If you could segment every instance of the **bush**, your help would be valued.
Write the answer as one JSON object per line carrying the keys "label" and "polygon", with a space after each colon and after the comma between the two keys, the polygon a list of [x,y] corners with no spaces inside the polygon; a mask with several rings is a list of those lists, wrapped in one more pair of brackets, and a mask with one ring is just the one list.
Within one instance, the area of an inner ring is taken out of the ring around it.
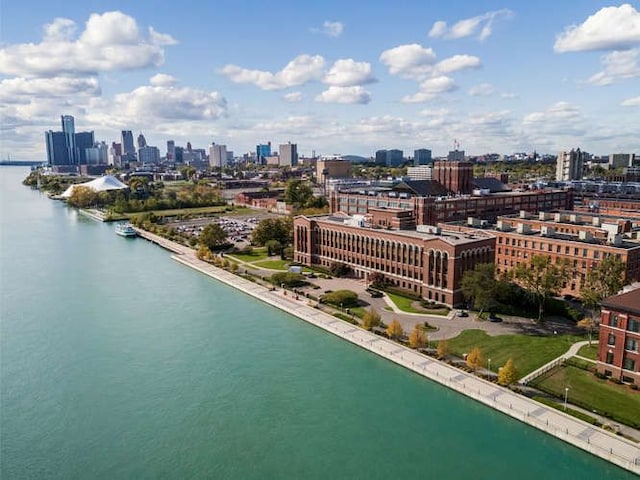
{"label": "bush", "polygon": [[356,293],[352,291],[348,290],[337,290],[339,291],[329,292],[322,296],[323,302],[337,306],[349,307],[353,307],[358,305],[358,297]]}
{"label": "bush", "polygon": [[290,272],[280,272],[275,274],[268,278],[269,282],[275,285],[279,285],[283,284],[288,287],[300,287],[306,284],[305,277],[301,274]]}

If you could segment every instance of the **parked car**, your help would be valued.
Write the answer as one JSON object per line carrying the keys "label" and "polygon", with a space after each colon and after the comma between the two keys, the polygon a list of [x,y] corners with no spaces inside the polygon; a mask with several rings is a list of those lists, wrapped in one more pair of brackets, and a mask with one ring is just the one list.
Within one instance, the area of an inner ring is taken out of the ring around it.
{"label": "parked car", "polygon": [[464,310],[458,310],[456,314],[457,317],[467,317],[470,315]]}
{"label": "parked car", "polygon": [[488,320],[491,322],[497,323],[498,322],[502,322],[502,319],[495,314],[496,313],[491,312],[488,317]]}
{"label": "parked car", "polygon": [[383,292],[373,290],[369,292],[372,298],[380,298],[383,296]]}

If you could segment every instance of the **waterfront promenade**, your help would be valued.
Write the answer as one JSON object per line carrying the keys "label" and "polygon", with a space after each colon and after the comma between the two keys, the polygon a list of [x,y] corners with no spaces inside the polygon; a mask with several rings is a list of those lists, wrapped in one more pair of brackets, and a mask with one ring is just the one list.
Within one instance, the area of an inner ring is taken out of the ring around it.
{"label": "waterfront promenade", "polygon": [[319,310],[308,304],[306,298],[296,299],[290,295],[285,296],[281,290],[273,290],[243,278],[198,259],[193,250],[139,229],[139,235],[174,252],[172,258],[181,263],[278,308],[369,351],[497,410],[632,472],[640,475],[640,448],[637,444],[542,404],[420,353],[343,321]]}

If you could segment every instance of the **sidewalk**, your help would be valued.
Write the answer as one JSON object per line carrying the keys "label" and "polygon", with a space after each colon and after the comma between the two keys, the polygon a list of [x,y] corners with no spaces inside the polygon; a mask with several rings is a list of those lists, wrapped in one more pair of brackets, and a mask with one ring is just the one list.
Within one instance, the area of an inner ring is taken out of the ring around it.
{"label": "sidewalk", "polygon": [[575,356],[580,349],[582,347],[589,344],[589,341],[582,341],[573,344],[567,352],[537,369],[519,380],[519,384],[525,385],[532,380],[537,377],[550,370],[563,362],[567,359]]}

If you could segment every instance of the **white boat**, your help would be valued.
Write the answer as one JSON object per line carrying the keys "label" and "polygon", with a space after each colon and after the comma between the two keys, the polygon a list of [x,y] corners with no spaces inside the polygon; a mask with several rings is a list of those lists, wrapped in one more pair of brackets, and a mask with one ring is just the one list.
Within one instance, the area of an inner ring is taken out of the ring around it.
{"label": "white boat", "polygon": [[115,231],[118,235],[126,237],[133,237],[137,236],[137,232],[136,231],[130,223],[120,223],[116,225]]}

